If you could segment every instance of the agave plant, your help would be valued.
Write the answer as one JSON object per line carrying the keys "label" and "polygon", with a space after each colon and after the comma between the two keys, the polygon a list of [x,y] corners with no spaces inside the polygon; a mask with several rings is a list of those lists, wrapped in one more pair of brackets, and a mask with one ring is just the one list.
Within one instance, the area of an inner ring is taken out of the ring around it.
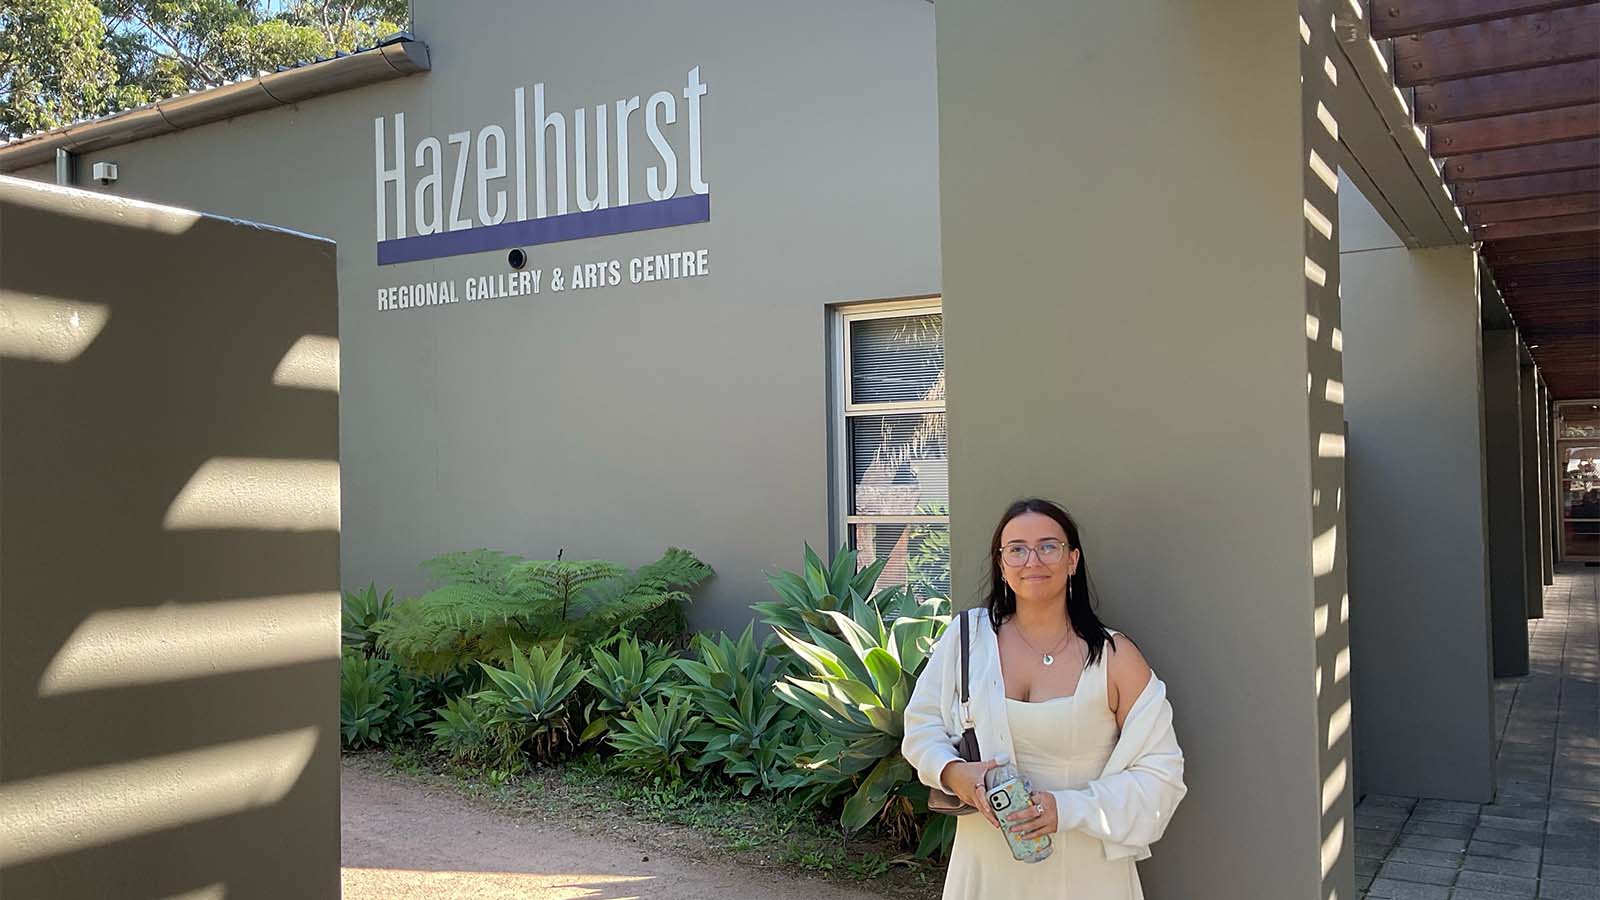
{"label": "agave plant", "polygon": [[341,657],[340,702],[341,737],[344,745],[350,749],[379,745],[386,739],[391,711],[391,692],[397,679],[393,662],[382,658],[371,658],[352,648],[346,648]]}
{"label": "agave plant", "polygon": [[437,710],[438,719],[426,726],[433,737],[433,748],[456,762],[480,761],[490,747],[491,739],[488,717],[481,703],[471,697],[455,697]]}
{"label": "agave plant", "polygon": [[511,646],[511,664],[507,670],[484,663],[479,664],[493,685],[470,696],[489,710],[488,723],[497,733],[504,761],[512,763],[523,750],[537,761],[549,760],[570,733],[568,701],[574,689],[584,678],[585,670],[576,660],[568,657],[559,640],[550,650],[531,646],[525,655],[514,642]]}
{"label": "agave plant", "polygon": [[673,667],[674,658],[653,645],[643,645],[631,637],[625,636],[615,644],[618,652],[614,655],[597,646],[591,652],[592,667],[585,676],[586,682],[594,689],[596,696],[584,710],[589,723],[579,740],[586,742],[606,732],[616,717],[628,715],[641,703],[649,701]]}
{"label": "agave plant", "polygon": [[387,739],[392,739],[407,736],[419,729],[430,716],[423,694],[423,686],[411,675],[395,667],[395,675],[389,686],[387,701],[389,715],[385,730]]}
{"label": "agave plant", "polygon": [[723,634],[714,639],[700,634],[694,640],[699,658],[678,660],[677,665],[689,681],[675,691],[688,698],[707,719],[688,739],[701,748],[696,766],[720,765],[724,773],[735,780],[742,794],[749,795],[755,788],[777,789],[784,776],[787,762],[782,755],[786,734],[795,722],[797,712],[771,693],[776,675],[768,673],[767,642],[756,644],[751,623],[736,642]]}
{"label": "agave plant", "polygon": [[685,550],[671,549],[659,560],[632,571],[610,561],[529,560],[496,551],[480,550],[442,555],[423,564],[441,585],[419,597],[397,605],[389,619],[378,626],[381,646],[418,671],[443,672],[481,660],[508,664],[512,644],[550,646],[564,640],[585,648],[625,630],[645,636],[682,622],[681,606],[689,599],[687,591],[713,574],[711,569]]}
{"label": "agave plant", "polygon": [[660,699],[654,704],[641,704],[631,715],[617,719],[608,740],[618,751],[612,762],[621,769],[662,777],[675,781],[681,779],[686,771],[695,768],[694,756],[689,745],[690,736],[702,719],[693,709],[687,697],[681,696]]}
{"label": "agave plant", "polygon": [[392,589],[380,596],[376,591],[375,584],[370,583],[365,590],[359,592],[349,591],[343,593],[342,606],[342,629],[341,636],[343,645],[356,650],[369,657],[378,654],[378,628],[391,614],[396,604]]}
{"label": "agave plant", "polygon": [[874,592],[874,588],[889,560],[883,558],[857,572],[857,552],[842,547],[828,566],[807,543],[805,547],[805,564],[802,573],[784,571],[768,577],[768,581],[778,595],[778,600],[758,603],[751,605],[766,624],[797,634],[804,634],[807,628],[814,627],[836,634],[828,612],[846,612],[858,601],[875,609],[885,618],[892,619],[919,612],[920,604],[904,586],[890,586]]}
{"label": "agave plant", "polygon": [[831,756],[808,760],[813,767],[831,766],[844,776],[856,777],[855,790],[843,807],[841,822],[849,831],[858,830],[884,811],[891,830],[905,834],[914,829],[913,811],[926,794],[898,750],[903,736],[903,715],[914,685],[948,619],[946,600],[931,600],[918,604],[915,616],[903,614],[888,624],[877,608],[862,599],[852,599],[848,614],[834,610],[821,611],[833,626],[830,630],[808,623],[803,636],[781,627],[776,634],[809,670],[809,677],[790,675],[774,689],[780,698],[805,712],[837,742],[830,747]]}
{"label": "agave plant", "polygon": [[785,741],[776,749],[784,770],[775,786],[778,791],[791,794],[805,807],[821,808],[832,805],[853,789],[854,778],[839,769],[838,762],[847,746],[845,742],[825,732],[808,716],[802,715],[788,732]]}

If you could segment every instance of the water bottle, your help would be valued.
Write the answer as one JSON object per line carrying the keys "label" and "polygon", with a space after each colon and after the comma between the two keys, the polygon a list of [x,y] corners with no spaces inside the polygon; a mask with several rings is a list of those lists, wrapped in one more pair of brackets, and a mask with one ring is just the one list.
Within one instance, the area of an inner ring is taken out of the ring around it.
{"label": "water bottle", "polygon": [[1049,857],[1054,850],[1049,834],[1034,838],[1024,838],[1014,833],[1005,817],[1032,804],[1031,785],[1026,777],[1004,756],[999,756],[995,767],[985,773],[986,798],[1001,823],[1002,831],[1015,859],[1029,863],[1039,862]]}

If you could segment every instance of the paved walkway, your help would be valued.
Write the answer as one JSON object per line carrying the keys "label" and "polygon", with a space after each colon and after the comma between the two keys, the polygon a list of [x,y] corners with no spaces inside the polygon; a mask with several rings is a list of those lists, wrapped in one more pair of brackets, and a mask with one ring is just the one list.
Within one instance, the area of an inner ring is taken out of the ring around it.
{"label": "paved walkway", "polygon": [[1489,805],[1399,797],[1368,795],[1355,810],[1357,875],[1362,897],[1402,900],[1512,900],[1530,898],[1593,900],[1600,897],[1600,620],[1597,616],[1597,569],[1569,566],[1557,570],[1554,585],[1545,589],[1545,616],[1530,622],[1531,673],[1528,677],[1501,679],[1496,684],[1498,794],[1496,802]]}

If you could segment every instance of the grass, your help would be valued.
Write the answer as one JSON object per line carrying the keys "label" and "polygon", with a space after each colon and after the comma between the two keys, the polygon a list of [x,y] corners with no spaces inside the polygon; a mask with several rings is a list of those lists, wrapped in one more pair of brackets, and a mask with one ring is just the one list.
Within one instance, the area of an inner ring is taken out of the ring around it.
{"label": "grass", "polygon": [[561,765],[517,773],[447,765],[419,744],[391,749],[388,763],[399,773],[439,781],[473,799],[550,822],[562,822],[580,832],[626,838],[648,846],[671,845],[676,853],[693,858],[728,860],[758,868],[783,870],[870,886],[886,897],[927,898],[936,896],[944,875],[942,866],[913,856],[870,830],[847,836],[835,819],[784,797],[742,796],[730,785],[649,781],[612,772],[594,755],[575,758]]}

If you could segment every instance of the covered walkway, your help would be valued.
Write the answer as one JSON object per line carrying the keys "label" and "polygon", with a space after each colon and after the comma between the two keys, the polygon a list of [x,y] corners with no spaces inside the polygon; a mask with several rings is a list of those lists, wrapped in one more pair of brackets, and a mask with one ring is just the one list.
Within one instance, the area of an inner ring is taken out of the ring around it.
{"label": "covered walkway", "polygon": [[1557,569],[1554,584],[1544,589],[1544,618],[1529,620],[1531,674],[1496,681],[1496,802],[1488,805],[1370,794],[1355,808],[1357,881],[1362,897],[1413,900],[1508,900],[1512,898],[1592,898],[1600,894],[1600,619],[1596,619],[1600,570],[1570,564]]}

